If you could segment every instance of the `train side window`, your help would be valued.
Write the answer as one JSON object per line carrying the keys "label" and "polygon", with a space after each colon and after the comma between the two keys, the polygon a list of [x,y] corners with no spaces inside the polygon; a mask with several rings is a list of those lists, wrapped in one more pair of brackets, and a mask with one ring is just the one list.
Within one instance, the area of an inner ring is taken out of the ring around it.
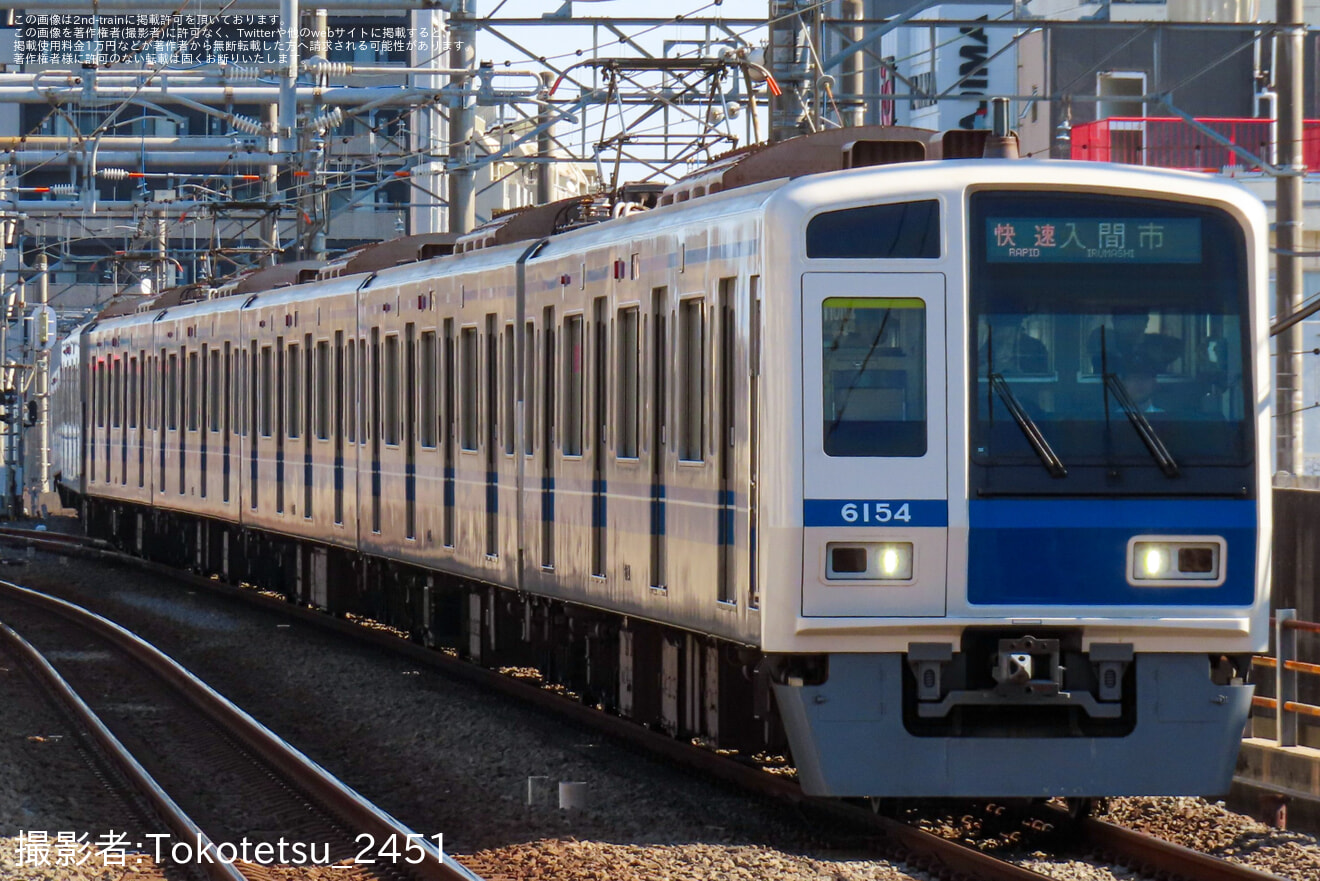
{"label": "train side window", "polygon": [[273,354],[271,346],[266,345],[261,348],[261,384],[262,390],[260,411],[261,419],[261,434],[264,438],[273,436],[274,384]]}
{"label": "train side window", "polygon": [[437,444],[438,416],[438,392],[437,388],[438,366],[437,343],[436,331],[423,331],[420,337],[420,420],[419,443],[424,448],[435,448]]}
{"label": "train side window", "polygon": [[926,334],[924,301],[914,298],[879,298],[833,297],[823,301],[823,435],[825,455],[840,457],[924,457],[927,449],[926,408]]}
{"label": "train side window", "polygon": [[316,342],[316,372],[314,381],[316,392],[316,437],[321,440],[328,440],[330,436],[331,412],[331,385],[332,379],[330,370],[331,356],[331,346],[329,340],[321,340]]}
{"label": "train side window", "polygon": [[288,345],[285,375],[287,383],[286,397],[287,405],[286,423],[287,427],[287,438],[298,438],[301,432],[300,428],[301,404],[300,398],[301,388],[301,369],[300,346],[296,342]]}
{"label": "train side window", "polygon": [[460,423],[462,450],[473,451],[478,449],[477,403],[478,399],[478,332],[476,327],[463,327],[461,331],[460,342],[462,369],[461,386],[462,384]]}
{"label": "train side window", "polygon": [[680,426],[680,460],[692,462],[704,461],[705,411],[705,330],[704,301],[700,297],[681,301],[679,317],[680,353],[679,400]]}
{"label": "train side window", "polygon": [[821,213],[808,222],[806,234],[807,256],[814,259],[931,259],[940,257],[940,228],[939,205],[935,199],[910,202],[868,206]]}
{"label": "train side window", "polygon": [[581,456],[583,449],[583,411],[584,383],[583,318],[580,314],[564,318],[564,372],[567,379],[567,387],[564,403],[565,409],[563,427],[562,447],[564,456]]}
{"label": "train side window", "polygon": [[619,458],[638,459],[639,413],[639,364],[640,360],[639,337],[639,308],[634,306],[619,310],[618,318],[616,375],[619,383],[617,426],[617,454]]}

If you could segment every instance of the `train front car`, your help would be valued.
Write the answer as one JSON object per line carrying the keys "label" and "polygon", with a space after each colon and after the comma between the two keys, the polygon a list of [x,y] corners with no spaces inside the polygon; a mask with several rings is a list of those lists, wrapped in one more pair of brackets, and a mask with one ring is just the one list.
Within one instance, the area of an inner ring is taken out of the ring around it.
{"label": "train front car", "polygon": [[1260,203],[1233,185],[1195,176],[1081,164],[984,161],[851,171],[790,184],[771,209],[768,255],[778,261],[767,297],[767,344],[800,354],[801,376],[766,365],[766,399],[794,402],[769,418],[797,419],[802,435],[774,439],[766,455],[800,477],[801,492],[767,492],[765,571],[802,575],[766,579],[763,628],[779,706],[806,791],[831,796],[1081,796],[1227,792],[1251,698],[1248,655],[1267,644],[1269,516],[1265,213]]}

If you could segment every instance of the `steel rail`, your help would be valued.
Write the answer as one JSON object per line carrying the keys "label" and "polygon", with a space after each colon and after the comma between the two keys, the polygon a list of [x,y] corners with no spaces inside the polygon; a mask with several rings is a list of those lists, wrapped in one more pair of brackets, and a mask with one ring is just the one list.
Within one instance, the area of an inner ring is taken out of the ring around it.
{"label": "steel rail", "polygon": [[[211,840],[168,794],[40,652],[10,627],[0,621],[0,642],[30,670],[39,683],[69,711],[76,723],[88,733],[107,759],[149,803],[160,821],[179,839],[197,842],[199,846],[213,846]],[[210,881],[247,881],[233,865],[218,861],[203,861],[204,872]]]}
{"label": "steel rail", "polygon": [[1151,835],[1088,817],[1080,823],[1080,831],[1085,841],[1093,847],[1107,854],[1116,854],[1146,874],[1167,877],[1192,879],[1196,881],[1286,881],[1276,875],[1203,853]]}
{"label": "steel rail", "polygon": [[[479,881],[483,879],[442,854],[433,844],[357,793],[158,649],[109,619],[62,599],[0,580],[0,593],[54,613],[106,639],[128,653],[181,694],[191,704],[217,722],[264,761],[290,775],[308,794],[349,826],[375,836],[377,840],[387,840],[418,841],[427,855],[420,864],[397,867],[427,881]],[[71,542],[53,542],[62,549],[77,547]],[[94,549],[103,557],[111,553]],[[115,558],[127,556],[114,553]]]}

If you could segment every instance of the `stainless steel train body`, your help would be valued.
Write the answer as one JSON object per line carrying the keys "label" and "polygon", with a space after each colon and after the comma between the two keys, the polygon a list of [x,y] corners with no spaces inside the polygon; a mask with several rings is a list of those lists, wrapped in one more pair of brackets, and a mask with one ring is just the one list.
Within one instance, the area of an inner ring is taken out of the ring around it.
{"label": "stainless steel train body", "polygon": [[1084,795],[1224,791],[1251,698],[1241,657],[1266,646],[1269,535],[1265,224],[1264,208],[1236,187],[1202,177],[1084,164],[981,160],[865,168],[742,187],[552,236],[352,276],[102,320],[64,344],[83,377],[60,376],[61,438],[86,441],[62,476],[103,530],[144,546],[175,528],[194,565],[237,579],[242,556],[276,552],[294,598],[335,609],[381,594],[374,610],[429,640],[449,616],[462,650],[487,661],[535,638],[570,665],[611,710],[721,743],[771,720],[785,732],[806,790],[825,795]]}

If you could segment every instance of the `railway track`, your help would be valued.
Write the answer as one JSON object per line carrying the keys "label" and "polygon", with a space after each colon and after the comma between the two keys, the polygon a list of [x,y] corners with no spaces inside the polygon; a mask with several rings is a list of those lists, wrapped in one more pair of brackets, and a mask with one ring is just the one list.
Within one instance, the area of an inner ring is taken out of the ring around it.
{"label": "railway track", "polygon": [[[78,536],[0,526],[0,537],[52,552],[118,561],[265,607],[404,656],[602,732],[652,754],[759,795],[796,804],[804,811],[855,830],[878,852],[928,876],[963,881],[1040,881],[1048,876],[853,803],[806,797],[794,781],[604,713],[519,677],[502,674],[409,642],[389,631],[335,618],[263,593],[184,572],[114,550],[103,542]],[[1153,836],[1095,819],[1075,820],[1063,811],[1040,807],[1016,821],[1026,834],[1038,833],[1072,852],[1099,854],[1103,862],[1118,864],[1149,878],[1195,881],[1280,881],[1278,876],[1192,850]]]}
{"label": "railway track", "polygon": [[18,656],[93,740],[104,755],[159,818],[166,832],[147,836],[151,842],[126,842],[131,848],[154,853],[158,862],[173,862],[212,881],[262,881],[283,877],[294,866],[302,878],[330,877],[354,881],[482,881],[479,877],[442,855],[435,841],[423,838],[371,804],[155,648],[119,626],[74,604],[7,582],[0,582],[0,616],[38,641],[57,648],[46,657],[12,627],[0,623],[0,637],[9,653]]}

